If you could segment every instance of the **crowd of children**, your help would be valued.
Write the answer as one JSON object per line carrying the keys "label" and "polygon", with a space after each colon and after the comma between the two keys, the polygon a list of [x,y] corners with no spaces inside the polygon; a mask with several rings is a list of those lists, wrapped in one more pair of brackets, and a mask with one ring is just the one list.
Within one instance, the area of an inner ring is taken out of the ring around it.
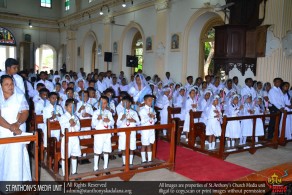
{"label": "crowd of children", "polygon": [[[110,129],[116,127],[121,128],[154,125],[157,120],[154,106],[160,108],[160,124],[169,124],[167,107],[181,107],[181,113],[175,116],[184,121],[183,132],[187,143],[188,138],[190,119],[189,111],[202,111],[202,117],[193,122],[203,122],[206,126],[206,134],[208,138],[208,149],[213,150],[216,146],[216,138],[221,135],[221,129],[222,117],[225,115],[229,117],[256,115],[271,112],[275,106],[280,111],[286,110],[291,111],[291,94],[289,90],[290,85],[276,77],[273,89],[270,83],[263,84],[247,77],[244,87],[239,86],[237,76],[224,82],[218,77],[206,76],[204,81],[199,76],[193,84],[193,76],[187,76],[187,83],[184,87],[181,83],[174,83],[167,71],[166,77],[162,82],[157,75],[151,79],[140,71],[128,80],[122,72],[118,77],[109,71],[105,73],[93,73],[86,75],[80,68],[79,78],[72,72],[61,77],[57,74],[52,77],[52,82],[48,80],[49,76],[44,71],[39,74],[40,80],[34,84],[35,88],[32,92],[35,111],[36,114],[42,114],[45,122],[39,126],[46,136],[46,120],[60,120],[61,131],[53,131],[52,135],[63,142],[64,129],[67,128],[71,131],[83,131],[90,130],[90,128],[80,128],[79,119],[92,118],[91,128],[97,130]],[[245,145],[247,137],[252,136],[253,123],[251,118],[239,121],[228,121],[226,129],[227,147],[233,147],[237,145]],[[111,133],[94,135],[94,160],[93,171],[99,170],[99,159],[103,154],[104,163],[103,168],[107,170],[109,155],[112,151],[111,144]],[[152,161],[152,145],[155,140],[154,130],[140,131],[142,144],[141,153],[142,163]],[[72,158],[72,174],[76,173],[76,157],[81,156],[79,139],[72,137],[69,141],[69,154]],[[130,138],[130,155],[129,164],[133,165],[133,152],[136,148],[136,132],[132,131]],[[125,163],[125,146],[126,138],[125,133],[119,133],[119,149],[122,153],[123,166]],[[264,128],[262,119],[258,118],[256,124],[255,141],[258,142],[258,136],[264,136]],[[286,137],[291,140],[292,127],[291,116],[287,117]],[[64,155],[62,150],[62,167],[64,167]],[[275,98],[275,90],[280,97]],[[34,75],[28,75],[30,81]],[[114,119],[114,115],[118,115],[115,123]],[[166,129],[162,132],[166,136]],[[82,139],[89,139],[85,135]],[[44,147],[48,146],[45,140]],[[277,104],[272,99],[277,99]],[[272,123],[268,129],[272,129]]]}

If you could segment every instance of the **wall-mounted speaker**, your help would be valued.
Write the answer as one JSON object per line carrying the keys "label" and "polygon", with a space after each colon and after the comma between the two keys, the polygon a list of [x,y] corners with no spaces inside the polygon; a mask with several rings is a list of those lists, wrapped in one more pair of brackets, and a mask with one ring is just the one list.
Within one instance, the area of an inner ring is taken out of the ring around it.
{"label": "wall-mounted speaker", "polygon": [[107,62],[112,62],[112,52],[104,52],[104,61]]}

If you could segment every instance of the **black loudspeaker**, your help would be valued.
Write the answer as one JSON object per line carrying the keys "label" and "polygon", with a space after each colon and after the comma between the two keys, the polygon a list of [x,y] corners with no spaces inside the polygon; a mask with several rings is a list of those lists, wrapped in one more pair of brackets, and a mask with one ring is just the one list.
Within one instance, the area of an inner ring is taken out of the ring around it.
{"label": "black loudspeaker", "polygon": [[107,62],[112,62],[112,53],[110,52],[104,52],[104,61]]}
{"label": "black loudspeaker", "polygon": [[129,67],[138,67],[138,57],[134,56],[127,55],[126,58],[126,66]]}

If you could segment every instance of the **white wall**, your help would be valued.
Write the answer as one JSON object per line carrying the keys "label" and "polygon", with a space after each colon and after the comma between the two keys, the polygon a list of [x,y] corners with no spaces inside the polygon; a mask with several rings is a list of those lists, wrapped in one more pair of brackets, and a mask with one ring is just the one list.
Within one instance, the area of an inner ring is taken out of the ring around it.
{"label": "white wall", "polygon": [[60,17],[61,9],[61,5],[63,2],[63,0],[52,0],[52,8],[46,8],[40,7],[40,1],[38,0],[6,0],[7,4],[7,8],[0,8],[1,13],[2,12],[6,12],[15,13],[25,16],[41,18],[52,19],[57,19]]}

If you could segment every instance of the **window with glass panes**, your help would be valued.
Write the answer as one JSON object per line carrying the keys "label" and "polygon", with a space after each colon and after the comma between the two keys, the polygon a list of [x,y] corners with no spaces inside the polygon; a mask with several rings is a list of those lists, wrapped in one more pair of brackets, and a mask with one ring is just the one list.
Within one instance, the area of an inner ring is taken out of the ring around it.
{"label": "window with glass panes", "polygon": [[70,8],[70,0],[65,0],[65,9],[67,12]]}
{"label": "window with glass panes", "polygon": [[51,0],[41,0],[41,7],[51,8],[52,7]]}

